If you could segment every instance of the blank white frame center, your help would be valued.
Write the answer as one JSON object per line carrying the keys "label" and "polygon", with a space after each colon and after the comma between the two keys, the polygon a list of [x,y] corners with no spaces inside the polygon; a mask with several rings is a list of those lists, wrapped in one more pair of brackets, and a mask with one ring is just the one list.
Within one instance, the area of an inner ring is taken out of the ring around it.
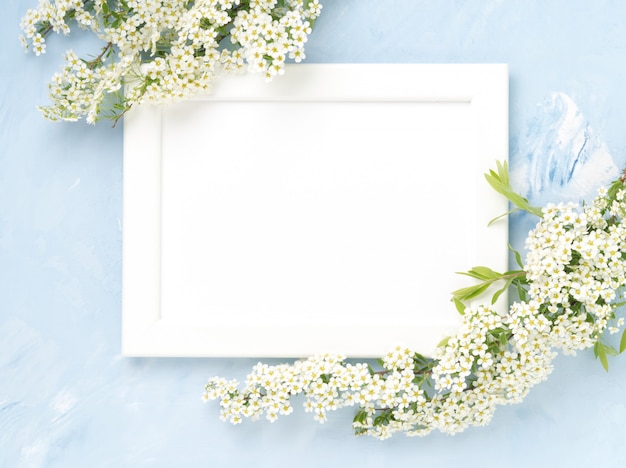
{"label": "blank white frame center", "polygon": [[130,113],[125,119],[123,354],[141,356],[212,356],[299,357],[328,351],[363,357],[379,356],[400,343],[427,354],[459,325],[458,315],[450,301],[450,291],[468,283],[456,273],[481,263],[503,271],[507,269],[507,220],[487,228],[488,221],[507,210],[506,201],[489,189],[482,175],[508,154],[508,78],[506,65],[300,65],[288,67],[286,75],[268,84],[256,75],[230,76],[218,82],[212,95],[167,107],[143,106]]}

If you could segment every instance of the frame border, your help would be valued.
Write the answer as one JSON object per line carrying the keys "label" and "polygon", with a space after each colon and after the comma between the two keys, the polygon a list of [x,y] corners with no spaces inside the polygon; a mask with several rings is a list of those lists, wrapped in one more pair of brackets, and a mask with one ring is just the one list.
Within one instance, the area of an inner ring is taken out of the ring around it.
{"label": "frame border", "polygon": [[[476,122],[476,152],[484,158],[484,167],[479,168],[481,181],[477,186],[477,197],[483,203],[477,217],[477,226],[486,226],[489,220],[509,210],[506,198],[496,195],[481,176],[497,160],[508,160],[508,66],[504,64],[299,64],[287,66],[286,75],[275,79],[275,84],[267,84],[259,75],[231,75],[217,80],[213,94],[192,99],[204,101],[383,101],[456,102],[470,103]],[[258,340],[258,327],[238,326],[209,329],[161,319],[161,201],[163,106],[143,105],[132,109],[124,118],[123,282],[122,297],[122,354],[126,356],[251,357],[250,353],[233,342],[231,337],[235,335]],[[272,327],[273,332],[263,337],[263,349],[253,355],[259,357],[301,357],[321,352],[346,354],[330,344],[339,338],[355,332],[355,327],[336,327],[331,330],[322,325],[306,329],[309,335],[318,337],[314,350],[286,327]],[[477,237],[477,250],[486,259],[480,260],[496,269],[508,270],[508,251],[505,243],[500,250],[492,247],[508,237],[508,222],[504,218]],[[444,336],[454,334],[456,330],[449,327],[422,327],[414,339],[421,349],[433,349]],[[383,339],[373,352],[359,357],[376,357],[399,344],[394,339]],[[399,326],[360,327],[378,336],[387,336]],[[297,351],[285,354],[285,348]]]}

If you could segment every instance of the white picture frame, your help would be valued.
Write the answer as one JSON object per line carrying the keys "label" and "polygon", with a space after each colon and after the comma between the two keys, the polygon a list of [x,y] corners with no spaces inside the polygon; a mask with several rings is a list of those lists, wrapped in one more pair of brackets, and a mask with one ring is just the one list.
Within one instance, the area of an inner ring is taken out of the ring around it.
{"label": "white picture frame", "polygon": [[129,111],[124,120],[122,355],[131,356],[300,357],[326,352],[358,357],[377,357],[401,344],[428,355],[443,337],[453,334],[460,323],[449,293],[472,280],[454,273],[481,264],[500,271],[508,270],[508,233],[506,217],[487,228],[488,221],[506,212],[508,202],[489,187],[482,175],[508,156],[508,67],[503,64],[290,64],[284,74],[268,84],[258,74],[220,77],[210,95],[167,106],[144,105]]}

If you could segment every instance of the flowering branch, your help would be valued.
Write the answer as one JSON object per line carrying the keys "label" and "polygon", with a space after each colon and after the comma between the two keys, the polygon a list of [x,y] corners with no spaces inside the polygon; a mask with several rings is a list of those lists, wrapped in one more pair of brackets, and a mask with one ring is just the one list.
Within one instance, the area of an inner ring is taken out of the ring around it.
{"label": "flowering branch", "polygon": [[[322,7],[318,0],[41,0],[38,7],[27,11],[21,22],[23,33],[21,40],[26,49],[40,55],[46,52],[46,37],[52,32],[69,34],[73,26],[93,31],[105,44],[100,54],[91,60],[80,59],[70,50],[66,52],[63,70],[54,75],[49,86],[50,105],[39,107],[45,118],[52,120],[74,121],[84,117],[90,124],[107,117],[116,123],[132,106],[146,102],[163,103],[181,100],[194,95],[209,92],[215,76],[221,72],[261,72],[268,81],[283,73],[287,60],[299,62],[305,58],[304,46]],[[122,93],[122,86],[131,85]]]}
{"label": "flowering branch", "polygon": [[[499,273],[485,267],[475,267],[463,274],[479,280],[479,284],[453,292],[453,299],[462,315],[462,324],[457,334],[442,341],[431,358],[398,346],[379,361],[380,371],[365,363],[347,364],[344,356],[320,355],[293,363],[270,366],[259,363],[247,378],[244,389],[239,389],[236,381],[217,377],[211,378],[205,388],[204,400],[220,400],[222,419],[237,424],[245,417],[256,419],[263,415],[271,421],[292,412],[291,398],[304,394],[305,411],[314,413],[315,420],[325,422],[328,411],[358,405],[353,421],[354,433],[384,439],[399,431],[410,436],[424,436],[435,430],[453,434],[472,426],[488,424],[499,405],[520,403],[533,386],[546,379],[552,371],[552,363],[559,350],[567,355],[591,347],[604,367],[608,369],[608,357],[626,351],[626,332],[622,335],[619,351],[601,341],[605,333],[617,333],[625,320],[615,316],[616,309],[623,304],[614,301],[626,284],[626,172],[607,189],[602,189],[589,205],[560,204],[537,208],[511,190],[505,163],[498,163],[498,169],[487,174],[488,181],[517,206],[539,216],[539,221],[526,240],[527,256],[523,265],[520,253],[515,253],[520,269]],[[517,288],[518,298],[504,315],[492,308],[499,295],[511,286]],[[492,295],[491,305],[468,305],[499,281],[504,285]]]}

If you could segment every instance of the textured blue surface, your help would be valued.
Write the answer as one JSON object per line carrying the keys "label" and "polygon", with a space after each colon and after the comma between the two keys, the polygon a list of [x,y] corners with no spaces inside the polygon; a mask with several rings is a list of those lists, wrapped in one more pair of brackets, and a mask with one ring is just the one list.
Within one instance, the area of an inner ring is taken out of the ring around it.
{"label": "textured blue surface", "polygon": [[[301,410],[275,423],[248,423],[235,427],[219,422],[217,406],[200,402],[203,385],[211,374],[243,378],[255,360],[185,359],[132,359],[120,357],[122,160],[122,127],[45,123],[34,107],[46,102],[46,84],[67,48],[95,53],[95,41],[84,34],[51,38],[46,56],[24,55],[17,40],[20,17],[36,0],[4,2],[0,65],[0,467],[243,467],[392,466],[625,467],[626,411],[622,392],[626,385],[626,357],[611,360],[611,372],[605,373],[589,352],[557,360],[551,379],[535,388],[523,404],[499,409],[492,424],[451,437],[436,434],[420,440],[397,436],[385,442],[351,436],[351,411],[334,413],[322,426]],[[591,191],[626,163],[626,86],[626,1],[611,0],[323,0],[325,8],[307,48],[309,62],[504,62],[510,64],[510,150],[515,182],[535,201],[568,199]],[[512,241],[518,248],[525,236],[526,220],[513,218]]]}

